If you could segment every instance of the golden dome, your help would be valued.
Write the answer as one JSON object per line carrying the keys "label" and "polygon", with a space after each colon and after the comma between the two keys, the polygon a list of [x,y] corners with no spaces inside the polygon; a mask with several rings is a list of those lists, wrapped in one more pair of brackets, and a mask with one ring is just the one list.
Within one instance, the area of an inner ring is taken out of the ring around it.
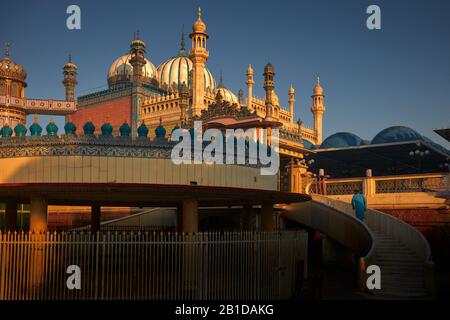
{"label": "golden dome", "polygon": [[3,60],[0,60],[0,78],[4,78],[14,80],[21,82],[26,86],[25,80],[27,76],[27,73],[23,66],[10,59],[9,52],[9,45],[7,45],[5,49],[5,56]]}
{"label": "golden dome", "polygon": [[198,17],[196,21],[194,23],[192,27],[194,33],[206,33],[206,26],[204,22],[202,21],[201,16],[201,9],[199,6],[198,11]]}
{"label": "golden dome", "polygon": [[276,95],[275,91],[272,91],[271,95],[272,103],[275,106],[279,106],[279,98],[277,94]]}
{"label": "golden dome", "polygon": [[237,97],[230,89],[224,87],[220,87],[216,90],[221,93],[219,94],[222,96],[223,100],[228,102],[231,104],[239,104],[239,101]]}
{"label": "golden dome", "polygon": [[291,83],[291,85],[288,92],[290,96],[291,95],[294,95],[295,94],[295,90],[292,85]]}
{"label": "golden dome", "polygon": [[[125,54],[114,61],[110,67],[108,73],[108,82],[109,86],[111,86],[123,83],[132,81],[133,72],[133,68],[129,61],[131,58],[131,54]],[[146,63],[143,67],[142,71],[142,75],[144,78],[144,83],[152,83],[152,80],[157,78],[157,70],[153,63],[147,59],[145,59]]]}
{"label": "golden dome", "polygon": [[317,77],[317,83],[313,90],[313,94],[316,95],[323,95],[323,89],[320,84],[320,79],[321,78]]}

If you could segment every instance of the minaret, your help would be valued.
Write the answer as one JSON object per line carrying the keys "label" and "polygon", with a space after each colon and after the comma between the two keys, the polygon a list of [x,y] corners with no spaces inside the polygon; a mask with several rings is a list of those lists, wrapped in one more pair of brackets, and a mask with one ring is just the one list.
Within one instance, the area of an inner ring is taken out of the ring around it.
{"label": "minaret", "polygon": [[254,83],[253,76],[253,70],[251,66],[252,65],[249,65],[247,71],[247,81],[246,81],[248,93],[247,98],[247,107],[250,109],[248,110],[252,110],[252,91]]}
{"label": "minaret", "polygon": [[313,90],[313,95],[311,96],[312,100],[311,112],[313,113],[314,119],[314,129],[316,133],[316,144],[319,145],[322,143],[322,120],[323,114],[326,110],[324,103],[324,98],[323,89],[320,84],[320,79],[321,78],[317,77],[317,83]]}
{"label": "minaret", "polygon": [[275,74],[273,66],[269,63],[265,66],[264,71],[264,88],[266,93],[265,93],[266,115],[266,120],[272,120],[273,107],[273,103],[272,98],[274,87],[274,78]]}
{"label": "minaret", "polygon": [[73,63],[72,62],[71,55],[69,55],[68,62],[64,65],[63,70],[63,72],[64,78],[62,82],[64,86],[66,91],[65,95],[66,97],[66,101],[74,101],[74,92],[75,88],[78,83],[76,79],[77,73],[77,66]]}
{"label": "minaret", "polygon": [[205,83],[204,77],[205,69],[205,64],[209,56],[209,54],[206,48],[206,42],[209,37],[206,31],[206,26],[201,17],[201,9],[199,6],[198,11],[198,17],[192,27],[193,32],[190,34],[191,42],[191,50],[189,53],[189,58],[193,61],[192,74],[192,81],[191,85],[192,91],[192,115],[200,115],[201,111],[204,107]]}
{"label": "minaret", "polygon": [[143,100],[142,85],[142,74],[143,68],[146,63],[145,56],[146,50],[146,46],[144,42],[139,39],[139,31],[138,31],[130,45],[130,51],[131,57],[129,61],[133,68],[133,74],[132,81],[133,85],[132,94],[131,126],[131,135],[133,139],[137,137],[137,131],[139,111],[141,102]]}
{"label": "minaret", "polygon": [[291,119],[291,123],[293,126],[294,122],[294,114],[295,96],[295,91],[291,83],[291,85],[288,92],[289,96],[289,100],[288,100],[290,111]]}
{"label": "minaret", "polygon": [[180,122],[179,126],[182,128],[186,128],[189,122],[188,115],[187,111],[189,103],[189,90],[185,82],[183,82],[180,89]]}

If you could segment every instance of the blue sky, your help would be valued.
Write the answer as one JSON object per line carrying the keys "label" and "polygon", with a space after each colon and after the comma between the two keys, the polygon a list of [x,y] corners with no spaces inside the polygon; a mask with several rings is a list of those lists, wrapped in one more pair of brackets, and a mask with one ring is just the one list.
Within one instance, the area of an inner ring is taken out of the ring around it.
{"label": "blue sky", "polygon": [[[88,92],[94,88],[106,86],[106,73],[113,60],[127,51],[134,31],[139,29],[141,37],[147,44],[148,52],[147,56],[156,66],[178,52],[182,24],[189,33],[200,2],[210,37],[208,45],[210,58],[207,64],[217,81],[222,70],[225,85],[236,92],[242,88],[246,93],[245,74],[248,64],[252,64],[255,71],[254,95],[263,96],[262,75],[264,65],[269,61],[276,67],[276,89],[282,105],[287,107],[287,91],[291,82],[296,90],[296,118],[300,114],[306,125],[312,126],[311,101],[310,96],[318,74],[325,90],[327,111],[324,116],[324,137],[339,131],[353,132],[365,139],[370,139],[383,128],[393,125],[407,125],[448,148],[450,144],[433,133],[432,129],[450,126],[450,10],[450,1],[364,0],[324,0],[306,1],[290,0],[268,1],[203,1],[175,0],[169,1],[55,1],[1,1],[2,12],[17,13],[2,15],[0,22],[0,44],[11,42],[11,58],[25,66],[28,72],[26,97],[64,99],[61,69],[70,52],[79,69],[77,93]],[[81,30],[69,31],[66,27],[66,7],[71,4],[79,5],[82,13]],[[371,31],[366,28],[366,8],[372,4],[380,5],[382,30]],[[61,126],[63,119],[57,119]]]}

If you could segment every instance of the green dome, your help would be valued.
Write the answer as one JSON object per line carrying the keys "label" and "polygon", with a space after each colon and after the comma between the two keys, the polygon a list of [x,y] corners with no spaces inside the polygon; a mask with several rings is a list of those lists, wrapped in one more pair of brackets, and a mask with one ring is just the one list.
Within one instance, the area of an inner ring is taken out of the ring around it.
{"label": "green dome", "polygon": [[77,128],[75,124],[71,122],[67,122],[64,127],[65,133],[67,135],[71,135],[69,134],[75,135],[76,131]]}
{"label": "green dome", "polygon": [[31,136],[41,136],[42,131],[42,127],[36,122],[34,122],[29,128]]}
{"label": "green dome", "polygon": [[46,127],[47,135],[48,135],[52,136],[57,135],[58,129],[58,128],[54,122],[52,120]]}
{"label": "green dome", "polygon": [[164,139],[166,135],[166,129],[160,124],[155,130],[155,132],[156,138],[160,139]]}
{"label": "green dome", "polygon": [[10,128],[8,124],[6,124],[0,131],[1,136],[5,138],[6,137],[11,137],[13,132],[11,128]]}
{"label": "green dome", "polygon": [[85,135],[93,135],[95,131],[95,127],[93,123],[90,121],[89,121],[84,124],[83,129]]}
{"label": "green dome", "polygon": [[15,136],[18,137],[23,137],[25,136],[27,132],[27,128],[22,124],[21,123],[19,124],[14,128]]}
{"label": "green dome", "polygon": [[126,122],[122,124],[119,129],[120,135],[121,136],[130,136],[131,131],[131,127]]}
{"label": "green dome", "polygon": [[105,136],[112,136],[113,128],[110,124],[111,123],[104,123],[101,128],[102,135]]}
{"label": "green dome", "polygon": [[138,126],[137,132],[139,137],[147,137],[149,131],[147,127],[144,123],[143,121],[139,127]]}

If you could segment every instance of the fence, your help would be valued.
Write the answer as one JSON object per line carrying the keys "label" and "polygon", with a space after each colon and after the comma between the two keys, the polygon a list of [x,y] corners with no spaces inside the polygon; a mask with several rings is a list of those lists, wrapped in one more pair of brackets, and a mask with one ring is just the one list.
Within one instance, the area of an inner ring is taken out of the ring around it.
{"label": "fence", "polygon": [[[296,274],[302,261],[306,265],[307,243],[307,235],[304,231],[289,232],[257,233],[256,232],[202,233],[191,235],[172,233],[96,233],[50,233],[39,235],[24,233],[0,233],[0,300],[20,300],[115,299],[156,299],[173,300],[208,299],[285,299],[292,295],[296,278],[305,276]],[[68,279],[71,275],[66,272],[70,265],[80,266],[81,289],[69,290],[67,286]]]}

